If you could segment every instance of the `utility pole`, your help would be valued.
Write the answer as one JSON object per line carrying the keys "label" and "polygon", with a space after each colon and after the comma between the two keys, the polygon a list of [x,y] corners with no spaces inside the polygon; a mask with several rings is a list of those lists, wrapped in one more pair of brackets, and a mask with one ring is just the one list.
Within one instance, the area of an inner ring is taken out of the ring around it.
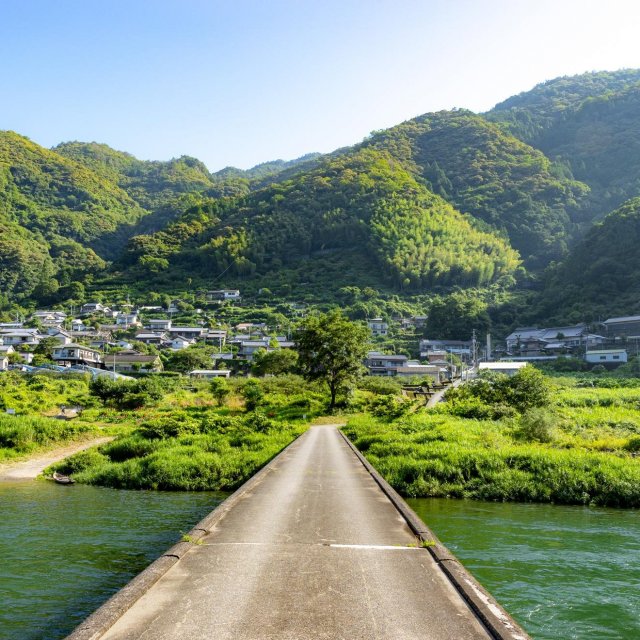
{"label": "utility pole", "polygon": [[472,331],[472,346],[471,351],[472,365],[474,369],[477,364],[477,348],[476,335],[476,331],[474,328]]}

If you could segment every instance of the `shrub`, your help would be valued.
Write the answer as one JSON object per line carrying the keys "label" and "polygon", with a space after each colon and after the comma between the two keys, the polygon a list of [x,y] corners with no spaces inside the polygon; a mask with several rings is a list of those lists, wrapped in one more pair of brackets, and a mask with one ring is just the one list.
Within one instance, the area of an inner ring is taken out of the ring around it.
{"label": "shrub", "polygon": [[264,401],[264,393],[259,382],[254,380],[247,381],[242,390],[242,394],[245,400],[245,407],[249,412],[254,410]]}
{"label": "shrub", "polygon": [[549,410],[542,408],[532,408],[520,417],[518,428],[515,433],[518,438],[528,442],[533,442],[548,443],[554,441],[554,430],[557,420],[555,415]]}

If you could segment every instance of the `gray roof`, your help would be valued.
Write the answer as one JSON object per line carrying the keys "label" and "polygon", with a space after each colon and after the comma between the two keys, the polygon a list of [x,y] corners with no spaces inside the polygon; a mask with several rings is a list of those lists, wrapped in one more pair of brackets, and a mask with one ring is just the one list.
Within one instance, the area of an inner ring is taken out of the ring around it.
{"label": "gray roof", "polygon": [[608,319],[602,323],[604,324],[609,324],[629,322],[636,322],[640,321],[640,315],[635,315],[637,316],[616,317]]}

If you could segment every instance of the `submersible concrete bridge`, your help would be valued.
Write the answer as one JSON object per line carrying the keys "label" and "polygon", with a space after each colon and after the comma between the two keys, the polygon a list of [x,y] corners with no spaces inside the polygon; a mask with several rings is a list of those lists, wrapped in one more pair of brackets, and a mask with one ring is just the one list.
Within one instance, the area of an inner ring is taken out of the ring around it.
{"label": "submersible concrete bridge", "polygon": [[181,542],[172,547],[75,629],[66,640],[260,640],[275,639],[298,640],[458,640],[488,638],[511,640],[526,640],[528,636],[442,544],[402,499],[333,425],[312,427],[205,518]]}

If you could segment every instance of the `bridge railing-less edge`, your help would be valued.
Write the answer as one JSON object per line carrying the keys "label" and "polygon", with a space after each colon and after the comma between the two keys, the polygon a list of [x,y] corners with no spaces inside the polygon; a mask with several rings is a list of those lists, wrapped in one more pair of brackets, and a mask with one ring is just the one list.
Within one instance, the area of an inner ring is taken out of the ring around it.
{"label": "bridge railing-less edge", "polygon": [[425,546],[448,578],[496,640],[530,640],[529,636],[460,562],[438,539],[435,535],[406,502],[366,459],[344,433],[340,432],[345,441],[372,477],[405,520],[414,533]]}

